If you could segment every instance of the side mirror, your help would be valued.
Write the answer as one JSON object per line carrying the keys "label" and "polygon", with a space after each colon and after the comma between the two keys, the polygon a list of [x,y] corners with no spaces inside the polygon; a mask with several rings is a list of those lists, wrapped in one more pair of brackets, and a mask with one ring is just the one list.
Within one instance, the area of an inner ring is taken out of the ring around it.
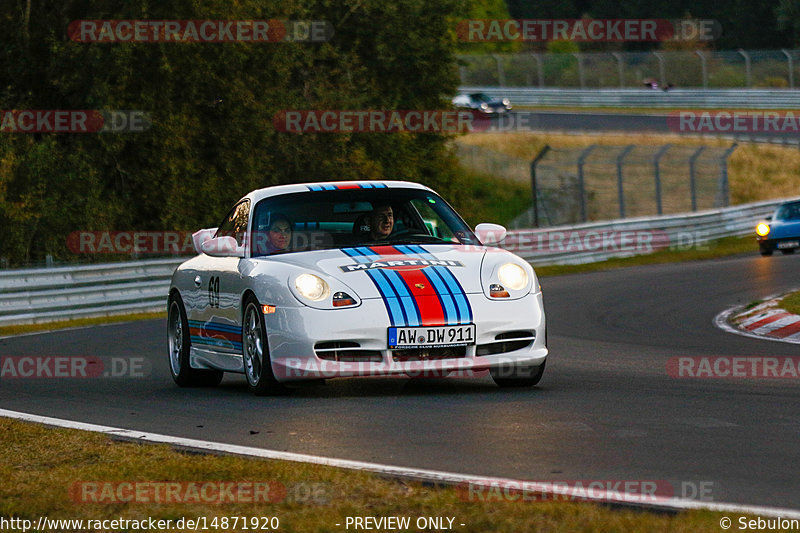
{"label": "side mirror", "polygon": [[244,257],[244,246],[239,246],[235,238],[230,236],[222,236],[205,240],[201,246],[202,252],[210,256],[217,257]]}
{"label": "side mirror", "polygon": [[772,221],[772,216],[767,216],[766,219],[768,222],[771,221]]}
{"label": "side mirror", "polygon": [[505,239],[507,232],[506,228],[500,225],[491,223],[480,223],[475,228],[475,234],[483,245],[493,245],[501,242]]}
{"label": "side mirror", "polygon": [[193,245],[195,249],[198,254],[203,253],[202,244],[207,240],[211,239],[216,234],[217,228],[209,228],[205,229],[202,229],[192,234]]}

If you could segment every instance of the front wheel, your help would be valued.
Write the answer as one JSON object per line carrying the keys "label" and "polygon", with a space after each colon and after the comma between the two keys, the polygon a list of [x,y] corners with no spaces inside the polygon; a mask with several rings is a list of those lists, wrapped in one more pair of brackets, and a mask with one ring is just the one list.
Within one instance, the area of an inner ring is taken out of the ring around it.
{"label": "front wheel", "polygon": [[796,253],[794,248],[790,248],[788,249],[782,249],[781,251],[784,255],[788,255]]}
{"label": "front wheel", "polygon": [[492,378],[499,387],[530,387],[538,384],[542,377],[545,369],[546,361],[537,367],[522,367],[508,366],[495,368],[491,368],[490,371]]}
{"label": "front wheel", "polygon": [[224,372],[216,370],[203,370],[191,368],[189,362],[191,344],[187,317],[182,299],[176,291],[169,297],[168,320],[168,334],[169,364],[172,377],[176,384],[182,387],[192,387],[215,386],[221,382]]}
{"label": "front wheel", "polygon": [[263,315],[255,298],[251,296],[247,299],[243,316],[242,337],[242,350],[244,369],[249,388],[256,396],[275,395],[287,394],[290,390],[276,380],[272,369],[267,339],[267,335]]}

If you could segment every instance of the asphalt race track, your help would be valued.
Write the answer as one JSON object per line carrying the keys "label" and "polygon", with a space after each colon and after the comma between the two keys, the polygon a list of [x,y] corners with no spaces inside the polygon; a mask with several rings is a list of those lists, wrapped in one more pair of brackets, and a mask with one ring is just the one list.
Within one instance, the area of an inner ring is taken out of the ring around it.
{"label": "asphalt race track", "polygon": [[[681,133],[670,129],[667,118],[672,111],[665,111],[661,113],[627,113],[580,111],[571,112],[557,111],[522,111],[511,111],[508,116],[500,116],[492,119],[493,130],[508,131],[529,130],[555,133],[560,131],[589,133],[618,132],[622,134],[641,133],[664,134],[677,134]],[[800,133],[788,130],[786,131],[769,131],[753,133],[737,133],[741,139],[796,144],[800,141]],[[714,113],[714,109],[707,112]]]}
{"label": "asphalt race track", "polygon": [[754,244],[753,255],[714,261],[652,266],[543,279],[551,354],[543,381],[534,389],[500,390],[487,377],[466,379],[342,379],[299,389],[290,397],[259,398],[249,395],[242,376],[227,376],[218,389],[180,389],[173,384],[167,368],[165,322],[159,321],[120,324],[0,340],[0,354],[6,356],[49,355],[146,358],[153,367],[146,377],[96,379],[4,379],[0,386],[0,408],[151,432],[310,454],[461,473],[535,480],[669,480],[677,490],[681,482],[712,482],[714,501],[800,509],[797,491],[800,474],[800,384],[797,379],[693,379],[669,377],[665,362],[674,356],[800,356],[798,346],[728,334],[715,328],[711,321],[723,308],[800,286],[800,256],[758,257]]}

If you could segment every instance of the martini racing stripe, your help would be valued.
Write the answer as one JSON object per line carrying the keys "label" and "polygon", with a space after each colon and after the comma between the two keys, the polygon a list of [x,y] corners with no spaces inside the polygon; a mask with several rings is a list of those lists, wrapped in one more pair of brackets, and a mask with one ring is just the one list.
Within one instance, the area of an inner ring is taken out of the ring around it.
{"label": "martini racing stripe", "polygon": [[[452,325],[472,322],[472,311],[463,289],[447,267],[439,266],[409,269],[377,268],[366,270],[384,300],[392,326],[439,325]],[[345,253],[360,263],[372,263],[386,256],[408,255],[436,261],[435,257],[420,247],[400,246],[376,246],[342,249]],[[430,286],[434,290],[424,290]]]}
{"label": "martini racing stripe", "polygon": [[[392,326],[420,325],[418,320],[411,321],[406,306],[408,302],[400,299],[398,294],[390,281],[382,270],[376,269],[366,271],[378,290],[385,304],[390,320]],[[342,251],[360,263],[368,263],[372,262],[368,249],[364,247],[357,248],[343,249]],[[412,316],[416,317],[416,313]]]}
{"label": "martini racing stripe", "polygon": [[385,184],[377,182],[351,182],[349,183],[345,183],[331,184],[325,183],[310,185],[306,187],[311,191],[334,190],[350,189],[363,188],[361,189],[382,188],[388,188]]}
{"label": "martini racing stripe", "polygon": [[[443,304],[436,292],[424,289],[433,285],[424,273],[424,269],[419,268],[394,270],[390,268],[384,271],[413,295],[413,299],[419,312],[421,325],[443,325],[451,323],[445,321]],[[381,257],[390,256],[406,255],[406,253],[393,246],[384,245],[368,248],[379,261]]]}
{"label": "martini racing stripe", "polygon": [[221,323],[189,320],[190,338],[193,343],[202,344],[218,347],[232,348],[238,350],[242,348],[241,328]]}
{"label": "martini racing stripe", "polygon": [[[459,323],[469,323],[473,321],[473,316],[470,303],[463,289],[454,274],[447,267],[441,266],[430,266],[424,270],[431,280],[437,275],[447,288],[447,289],[437,287],[437,292],[441,295],[447,294],[451,295],[455,303],[458,317],[456,322],[448,322],[448,324]],[[427,251],[421,245],[402,245],[395,247],[402,252],[419,256],[421,259],[432,260],[436,260],[435,256]]]}

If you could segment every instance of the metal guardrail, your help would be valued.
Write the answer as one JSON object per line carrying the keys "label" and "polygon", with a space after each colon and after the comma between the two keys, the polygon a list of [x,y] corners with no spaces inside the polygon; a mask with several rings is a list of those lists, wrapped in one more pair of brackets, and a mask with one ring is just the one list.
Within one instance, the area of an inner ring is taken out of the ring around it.
{"label": "metal guardrail", "polygon": [[508,98],[514,106],[604,107],[617,108],[667,108],[708,109],[712,108],[729,109],[800,109],[800,90],[782,89],[673,89],[669,91],[642,89],[591,89],[515,87],[493,87],[463,86],[458,89],[463,93],[482,92],[494,98]]}
{"label": "metal guardrail", "polygon": [[187,258],[181,258],[67,267],[0,271],[0,325],[11,325],[111,315],[165,310],[168,286],[174,269]]}
{"label": "metal guardrail", "polygon": [[513,230],[508,232],[504,247],[527,260],[534,266],[580,264],[645,254],[662,249],[691,249],[703,245],[709,241],[725,237],[754,234],[753,251],[758,252],[755,240],[755,226],[757,222],[772,214],[776,207],[789,199],[753,203],[686,214],[644,217],[535,229]]}
{"label": "metal guardrail", "polygon": [[[0,325],[34,323],[68,319],[165,310],[168,287],[173,271],[185,258],[81,266],[0,271]],[[781,200],[756,203],[689,214],[637,218],[555,227],[509,231],[504,246],[537,266],[557,264],[577,264],[641,254],[642,250],[608,249],[602,246],[598,249],[574,250],[570,243],[576,234],[586,245],[588,235],[592,243],[625,242],[625,231],[636,241],[636,232],[649,232],[659,238],[652,242],[680,246],[690,237],[692,246],[722,237],[752,233],[757,221],[772,213]],[[546,242],[548,247],[542,248],[540,242]],[[608,240],[608,233],[615,235]],[[540,235],[548,237],[542,241]]]}

